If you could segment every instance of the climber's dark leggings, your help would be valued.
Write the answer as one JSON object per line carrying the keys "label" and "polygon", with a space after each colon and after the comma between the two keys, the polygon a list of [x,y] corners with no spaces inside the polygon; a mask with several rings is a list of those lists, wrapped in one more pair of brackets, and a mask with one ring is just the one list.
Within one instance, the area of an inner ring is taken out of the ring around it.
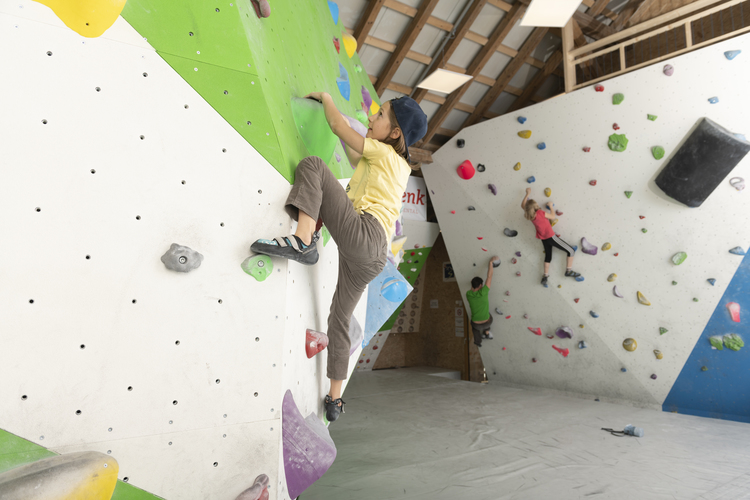
{"label": "climber's dark leggings", "polygon": [[566,252],[568,257],[569,257],[574,253],[574,249],[570,245],[560,238],[556,236],[553,236],[550,238],[542,240],[544,248],[545,254],[545,262],[550,264],[552,257],[552,246],[556,247]]}

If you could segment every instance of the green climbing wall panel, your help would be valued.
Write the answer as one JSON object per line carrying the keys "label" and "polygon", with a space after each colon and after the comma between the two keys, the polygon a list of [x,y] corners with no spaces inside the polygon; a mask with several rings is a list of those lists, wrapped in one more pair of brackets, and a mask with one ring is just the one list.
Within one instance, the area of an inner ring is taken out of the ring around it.
{"label": "green climbing wall panel", "polygon": [[[298,132],[292,115],[291,100],[314,91],[329,92],[341,112],[353,117],[362,107],[361,89],[363,85],[380,105],[366,71],[357,72],[354,66],[362,64],[357,54],[349,59],[343,47],[338,54],[333,43],[333,37],[341,38],[345,29],[341,20],[335,26],[326,0],[312,0],[301,2],[290,0],[276,0],[271,3],[271,17],[258,20],[249,1],[231,2],[223,0],[208,4],[199,0],[129,0],[121,14],[192,87],[289,181],[293,183],[293,173],[299,160],[311,154]],[[324,159],[338,179],[351,177],[352,170],[339,143],[331,157]],[[348,70],[352,97],[346,101],[337,88],[336,79],[339,75],[339,62]]]}

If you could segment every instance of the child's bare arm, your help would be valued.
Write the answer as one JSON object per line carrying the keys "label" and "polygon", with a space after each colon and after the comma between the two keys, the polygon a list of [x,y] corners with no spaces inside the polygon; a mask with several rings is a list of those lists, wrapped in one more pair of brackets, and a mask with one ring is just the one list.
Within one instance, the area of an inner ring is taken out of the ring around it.
{"label": "child's bare arm", "polygon": [[526,190],[526,194],[521,204],[521,207],[524,211],[525,209],[526,203],[531,192],[531,188],[527,188]]}
{"label": "child's bare arm", "polygon": [[543,212],[545,213],[545,217],[549,219],[555,219],[556,217],[555,213],[554,212],[554,203],[550,200],[549,200],[546,205],[547,210]]}
{"label": "child's bare arm", "polygon": [[364,138],[351,128],[348,121],[336,107],[331,96],[327,93],[314,92],[305,96],[318,100],[322,103],[327,121],[333,133],[343,140],[346,145],[359,155],[361,155],[364,149]]}

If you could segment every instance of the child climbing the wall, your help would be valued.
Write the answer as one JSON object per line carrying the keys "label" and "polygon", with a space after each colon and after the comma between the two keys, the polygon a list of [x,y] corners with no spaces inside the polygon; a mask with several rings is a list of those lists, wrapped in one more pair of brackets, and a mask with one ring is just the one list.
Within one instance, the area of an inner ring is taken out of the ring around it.
{"label": "child climbing the wall", "polygon": [[548,287],[549,268],[552,256],[552,246],[556,247],[566,252],[567,256],[567,263],[565,276],[574,278],[578,281],[583,281],[583,277],[578,273],[572,270],[574,249],[567,243],[555,234],[549,221],[555,219],[554,204],[550,199],[546,204],[548,211],[542,210],[536,201],[528,198],[531,192],[531,188],[527,188],[521,206],[524,211],[524,216],[533,223],[536,229],[536,238],[541,239],[544,247],[545,256],[543,277],[541,283],[544,287]]}
{"label": "child climbing the wall", "polygon": [[345,402],[341,399],[342,384],[348,374],[350,342],[349,333],[350,318],[367,285],[380,274],[386,263],[389,242],[401,209],[401,202],[412,168],[408,147],[421,139],[427,131],[427,118],[417,102],[407,96],[385,102],[377,113],[370,116],[366,136],[362,137],[351,128],[346,118],[337,109],[330,94],[315,92],[306,96],[322,103],[326,119],[331,129],[347,146],[347,155],[356,169],[345,191],[321,157],[307,157],[298,164],[292,189],[286,201],[285,210],[298,224],[294,234],[269,240],[261,239],[252,244],[250,251],[290,259],[310,266],[318,261],[316,242],[320,235],[316,223],[320,217],[339,248],[338,280],[328,318],[328,350],[327,375],[330,380],[330,390],[324,401],[328,422],[335,421],[343,410]]}
{"label": "child climbing the wall", "polygon": [[500,261],[498,256],[493,256],[489,262],[486,283],[479,277],[474,277],[471,282],[472,289],[466,292],[467,299],[471,310],[471,318],[470,322],[474,338],[474,342],[478,347],[482,347],[482,339],[492,339],[494,338],[489,329],[493,323],[493,318],[489,311],[489,295],[495,264],[499,265]]}

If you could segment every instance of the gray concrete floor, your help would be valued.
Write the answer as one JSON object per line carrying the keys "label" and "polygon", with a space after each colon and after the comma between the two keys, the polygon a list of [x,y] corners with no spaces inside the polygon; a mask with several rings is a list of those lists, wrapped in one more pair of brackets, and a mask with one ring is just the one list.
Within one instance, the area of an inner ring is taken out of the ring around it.
{"label": "gray concrete floor", "polygon": [[[376,500],[399,499],[440,500],[559,499],[750,499],[750,425],[562,396],[549,391],[503,387],[500,383],[479,384],[430,375],[446,371],[427,367],[354,373],[344,395],[348,411],[328,427],[337,447],[337,459],[326,474],[299,497],[303,500]],[[643,438],[611,436],[600,427],[620,429],[631,423],[646,430]]]}

